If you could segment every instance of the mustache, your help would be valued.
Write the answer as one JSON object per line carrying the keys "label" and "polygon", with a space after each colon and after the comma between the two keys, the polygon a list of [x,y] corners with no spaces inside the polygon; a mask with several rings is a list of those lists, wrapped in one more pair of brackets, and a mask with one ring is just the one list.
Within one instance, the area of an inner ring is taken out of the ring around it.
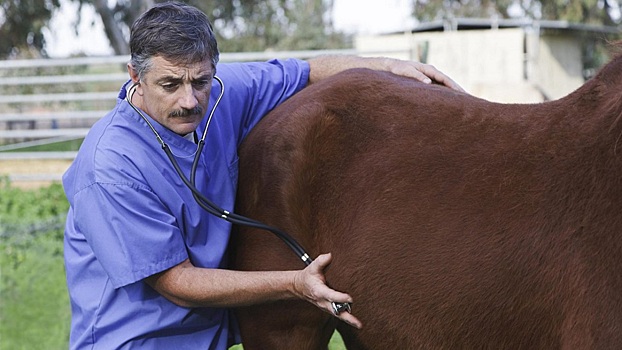
{"label": "mustache", "polygon": [[191,109],[187,109],[183,108],[182,109],[174,110],[169,113],[169,117],[187,117],[192,115],[203,114],[203,110],[202,107],[198,106]]}

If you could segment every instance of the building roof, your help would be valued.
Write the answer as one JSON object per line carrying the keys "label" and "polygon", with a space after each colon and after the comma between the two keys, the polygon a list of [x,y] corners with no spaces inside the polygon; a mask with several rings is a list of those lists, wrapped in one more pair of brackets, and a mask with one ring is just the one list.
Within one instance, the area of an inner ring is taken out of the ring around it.
{"label": "building roof", "polygon": [[[578,23],[571,23],[567,21],[539,20],[527,19],[529,18],[519,19],[485,18],[450,18],[421,23],[412,29],[411,32],[449,31],[483,29],[517,28],[521,27],[527,29],[572,31],[583,32],[590,32],[600,34],[621,34],[620,28],[616,26],[607,26]],[[390,34],[397,34],[395,32]]]}

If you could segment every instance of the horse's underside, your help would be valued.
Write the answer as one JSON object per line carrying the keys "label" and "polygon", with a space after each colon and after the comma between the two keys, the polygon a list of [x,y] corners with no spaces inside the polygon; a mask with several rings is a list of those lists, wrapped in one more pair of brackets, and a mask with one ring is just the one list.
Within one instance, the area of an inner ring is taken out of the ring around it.
{"label": "horse's underside", "polygon": [[[533,105],[508,105],[491,103],[438,86],[430,86],[382,72],[355,69],[309,87],[276,109],[257,126],[241,148],[238,212],[290,232],[313,256],[330,251],[335,257],[326,274],[330,286],[353,295],[353,312],[365,325],[357,331],[303,301],[289,301],[238,310],[245,349],[324,349],[336,326],[349,349],[471,348],[542,349],[622,349],[622,200],[620,122],[622,80],[612,76],[622,73],[622,61],[607,74],[599,76],[562,100]],[[234,242],[235,251],[234,268],[248,270],[299,269],[305,267],[285,245],[269,233],[242,227]],[[619,91],[606,89],[609,84]]]}

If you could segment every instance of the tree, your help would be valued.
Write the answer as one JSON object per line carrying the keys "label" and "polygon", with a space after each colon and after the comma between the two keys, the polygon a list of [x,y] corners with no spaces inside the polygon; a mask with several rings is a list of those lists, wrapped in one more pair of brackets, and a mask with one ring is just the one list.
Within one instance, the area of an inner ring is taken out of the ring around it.
{"label": "tree", "polygon": [[286,8],[286,16],[289,20],[288,35],[279,39],[275,46],[276,49],[288,50],[297,49],[332,49],[343,48],[347,38],[341,33],[334,31],[331,16],[327,15],[331,13],[334,1],[312,0],[295,0],[292,6]]}
{"label": "tree", "polygon": [[108,8],[108,0],[93,0],[92,3],[96,11],[101,16],[105,32],[115,53],[119,55],[130,53],[127,41],[124,34],[123,28],[129,28],[135,19],[143,12],[153,5],[153,0],[141,1],[118,1],[114,7]]}
{"label": "tree", "polygon": [[43,32],[55,9],[59,9],[60,5],[58,0],[3,0],[0,4],[0,47],[0,58],[27,57],[38,57],[45,56],[45,41]]}
{"label": "tree", "polygon": [[463,17],[488,18],[495,16],[506,17],[505,14],[512,0],[420,0],[414,0],[413,5],[414,11],[413,15],[420,21],[428,21],[446,18]]}
{"label": "tree", "polygon": [[[186,2],[203,10],[213,22],[221,52],[258,51],[269,49],[318,49],[343,47],[346,37],[333,31],[332,24],[326,15],[332,9],[332,1],[313,0],[216,0],[208,2],[193,0],[187,0]],[[106,34],[116,54],[128,54],[128,35],[131,24],[141,13],[161,0],[147,0],[140,1],[118,0],[112,7],[107,0],[73,0],[85,5],[92,5],[101,17],[104,25]]]}
{"label": "tree", "polygon": [[334,31],[330,15],[332,8],[333,2],[320,0],[271,0],[267,1],[249,0],[217,0],[209,2],[193,1],[192,3],[206,12],[213,20],[221,49],[225,52],[260,51],[268,49],[288,50],[301,49],[324,49],[344,47],[347,38],[342,34]]}
{"label": "tree", "polygon": [[510,9],[522,16],[536,19],[555,20],[565,20],[575,23],[583,23],[603,25],[613,25],[621,22],[613,10],[618,10],[618,4],[616,0],[495,0],[413,0],[415,17],[423,21],[448,17],[473,17],[488,18],[494,16],[505,18],[511,17]]}
{"label": "tree", "polygon": [[613,18],[611,10],[615,2],[604,0],[541,0],[542,19],[563,19],[571,22],[593,24],[612,25],[619,21],[619,19]]}
{"label": "tree", "polygon": [[[259,51],[269,49],[323,49],[344,47],[348,38],[343,34],[334,31],[331,20],[332,0],[215,0],[207,2],[196,0],[185,1],[205,11],[213,22],[221,51],[225,52],[248,51]],[[0,6],[0,58],[15,57],[46,57],[45,48],[44,32],[55,10],[60,8],[59,0],[3,0]],[[115,54],[123,55],[129,53],[129,28],[138,16],[156,3],[164,0],[142,0],[138,1],[124,0],[111,1],[105,0],[70,0],[79,4],[79,15],[83,6],[92,6],[101,18],[106,35]],[[78,18],[76,29],[82,19]]]}

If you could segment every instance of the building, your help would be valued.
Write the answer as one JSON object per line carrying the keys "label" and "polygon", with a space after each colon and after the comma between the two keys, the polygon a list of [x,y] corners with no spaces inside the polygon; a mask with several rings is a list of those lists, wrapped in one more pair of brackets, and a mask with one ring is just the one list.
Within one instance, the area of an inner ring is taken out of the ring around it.
{"label": "building", "polygon": [[619,33],[619,28],[567,23],[563,21],[536,21],[528,20],[459,18],[425,23],[408,32],[355,37],[355,47],[358,51],[384,55],[405,59],[413,59],[432,64],[449,75],[473,95],[496,102],[513,103],[530,103],[561,98],[582,85],[587,77],[583,62],[585,44],[603,40]]}

